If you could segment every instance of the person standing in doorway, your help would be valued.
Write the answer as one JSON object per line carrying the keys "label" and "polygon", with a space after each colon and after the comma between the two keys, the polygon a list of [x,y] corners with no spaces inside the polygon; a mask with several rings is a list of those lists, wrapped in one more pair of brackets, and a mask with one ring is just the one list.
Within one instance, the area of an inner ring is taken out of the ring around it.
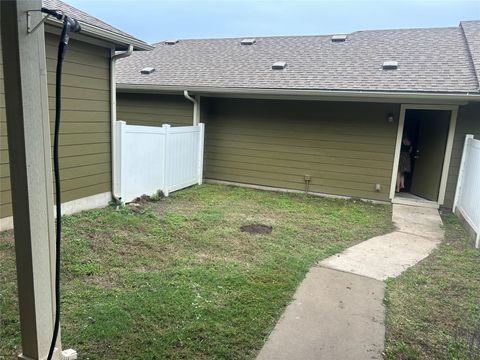
{"label": "person standing in doorway", "polygon": [[405,188],[405,174],[411,172],[411,161],[412,143],[408,136],[405,135],[402,140],[401,148],[397,178],[396,188],[396,192],[400,192],[400,190]]}

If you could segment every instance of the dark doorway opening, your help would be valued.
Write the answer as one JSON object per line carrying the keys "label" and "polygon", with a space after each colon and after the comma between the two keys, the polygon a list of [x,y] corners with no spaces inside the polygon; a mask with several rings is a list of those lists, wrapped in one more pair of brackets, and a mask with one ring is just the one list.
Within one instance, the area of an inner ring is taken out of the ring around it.
{"label": "dark doorway opening", "polygon": [[405,188],[400,192],[412,194],[421,198],[433,201],[438,201],[440,185],[443,167],[451,114],[449,110],[428,110],[406,109],[403,136],[402,140],[408,138],[411,144],[410,146],[402,145],[402,151],[409,151],[410,171],[404,173],[405,177]]}

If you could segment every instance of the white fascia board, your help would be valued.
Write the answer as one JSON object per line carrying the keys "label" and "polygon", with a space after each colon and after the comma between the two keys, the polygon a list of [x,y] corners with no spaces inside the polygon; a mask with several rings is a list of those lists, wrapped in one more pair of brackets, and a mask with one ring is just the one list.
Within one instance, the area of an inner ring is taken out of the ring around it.
{"label": "white fascia board", "polygon": [[201,87],[162,86],[147,84],[131,84],[117,83],[117,91],[120,92],[173,93],[179,92],[182,93],[185,89],[194,94],[210,96],[219,95],[248,95],[252,97],[259,96],[291,96],[310,97],[314,98],[321,97],[338,98],[339,100],[343,98],[370,99],[376,99],[399,100],[411,99],[428,101],[439,100],[463,102],[474,101],[480,101],[480,93],[443,93],[421,92],[404,92],[400,91],[396,92],[380,91],[344,90],[307,90],[285,89],[227,88]]}

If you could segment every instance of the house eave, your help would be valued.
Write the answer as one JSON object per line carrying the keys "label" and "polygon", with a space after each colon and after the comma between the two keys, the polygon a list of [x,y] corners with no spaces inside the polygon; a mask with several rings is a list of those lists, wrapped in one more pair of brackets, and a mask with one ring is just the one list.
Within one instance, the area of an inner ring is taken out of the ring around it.
{"label": "house eave", "polygon": [[229,88],[207,87],[175,86],[162,86],[147,84],[135,84],[117,83],[117,92],[124,92],[151,93],[175,93],[183,94],[184,89],[193,94],[207,96],[247,97],[254,98],[276,98],[281,99],[290,98],[310,100],[351,101],[361,101],[402,102],[410,101],[427,103],[440,101],[449,103],[464,104],[471,101],[480,101],[480,92],[475,92],[471,93],[465,92],[461,93],[457,92],[421,92],[399,91],[380,91],[358,90],[315,90],[293,89],[272,89],[250,88]]}
{"label": "house eave", "polygon": [[[116,50],[127,50],[129,45],[133,45],[134,50],[142,50],[146,51],[154,49],[154,47],[140,40],[120,34],[109,31],[87,23],[79,21],[82,29],[81,32],[82,34],[105,41],[109,42],[115,45]],[[47,19],[47,23],[56,27],[62,27],[62,22],[56,19],[50,17]]]}

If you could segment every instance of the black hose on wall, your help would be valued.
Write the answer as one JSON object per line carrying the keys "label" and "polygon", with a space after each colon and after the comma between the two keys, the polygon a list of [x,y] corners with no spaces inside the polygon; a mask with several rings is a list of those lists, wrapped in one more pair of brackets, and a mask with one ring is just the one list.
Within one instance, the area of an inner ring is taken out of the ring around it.
{"label": "black hose on wall", "polygon": [[59,162],[59,135],[61,120],[61,88],[63,63],[66,50],[68,46],[69,36],[70,31],[79,32],[81,28],[77,21],[62,14],[54,10],[42,8],[42,12],[46,13],[55,17],[60,20],[63,20],[63,27],[60,39],[57,56],[56,77],[55,102],[55,119],[54,138],[53,151],[54,177],[56,212],[56,245],[55,268],[55,314],[54,329],[47,359],[51,360],[55,349],[55,345],[57,341],[59,329],[61,312],[60,279],[61,240],[62,229],[61,190]]}

